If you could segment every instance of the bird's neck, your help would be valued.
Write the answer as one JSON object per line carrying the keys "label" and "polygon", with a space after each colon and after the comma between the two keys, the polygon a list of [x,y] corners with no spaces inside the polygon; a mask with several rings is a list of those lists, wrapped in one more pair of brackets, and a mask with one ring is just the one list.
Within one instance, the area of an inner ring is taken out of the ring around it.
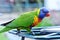
{"label": "bird's neck", "polygon": [[33,24],[32,25],[33,27],[42,21],[42,19],[37,17],[36,19],[35,17]]}

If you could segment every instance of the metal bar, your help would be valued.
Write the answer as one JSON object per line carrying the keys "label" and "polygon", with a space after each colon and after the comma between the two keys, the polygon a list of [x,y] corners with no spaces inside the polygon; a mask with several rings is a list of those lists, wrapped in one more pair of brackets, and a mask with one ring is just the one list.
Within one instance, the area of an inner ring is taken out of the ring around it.
{"label": "metal bar", "polygon": [[22,36],[21,40],[25,40],[25,37]]}

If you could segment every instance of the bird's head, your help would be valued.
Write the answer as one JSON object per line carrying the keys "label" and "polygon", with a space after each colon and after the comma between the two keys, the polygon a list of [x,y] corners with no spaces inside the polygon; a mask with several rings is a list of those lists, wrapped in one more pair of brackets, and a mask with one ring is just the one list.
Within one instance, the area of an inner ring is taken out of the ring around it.
{"label": "bird's head", "polygon": [[47,8],[42,8],[41,7],[40,12],[38,17],[42,19],[45,17],[49,17],[50,16],[49,11]]}

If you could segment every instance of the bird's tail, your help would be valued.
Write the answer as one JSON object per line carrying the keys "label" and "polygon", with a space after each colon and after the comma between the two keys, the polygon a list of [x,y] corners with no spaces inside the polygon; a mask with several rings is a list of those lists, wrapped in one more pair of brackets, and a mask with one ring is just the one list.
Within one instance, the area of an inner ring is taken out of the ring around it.
{"label": "bird's tail", "polygon": [[2,24],[0,25],[5,26],[15,20],[15,19],[12,20]]}
{"label": "bird's tail", "polygon": [[5,27],[0,27],[0,33],[3,33],[8,31],[12,29],[7,27],[3,26]]}

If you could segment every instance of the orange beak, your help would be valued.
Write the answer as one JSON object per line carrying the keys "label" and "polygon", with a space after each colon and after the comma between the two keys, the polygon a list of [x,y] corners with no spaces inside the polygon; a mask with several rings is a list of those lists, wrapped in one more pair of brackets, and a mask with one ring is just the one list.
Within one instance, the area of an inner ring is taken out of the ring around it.
{"label": "orange beak", "polygon": [[48,13],[47,12],[46,17],[49,17],[50,15],[50,13]]}

